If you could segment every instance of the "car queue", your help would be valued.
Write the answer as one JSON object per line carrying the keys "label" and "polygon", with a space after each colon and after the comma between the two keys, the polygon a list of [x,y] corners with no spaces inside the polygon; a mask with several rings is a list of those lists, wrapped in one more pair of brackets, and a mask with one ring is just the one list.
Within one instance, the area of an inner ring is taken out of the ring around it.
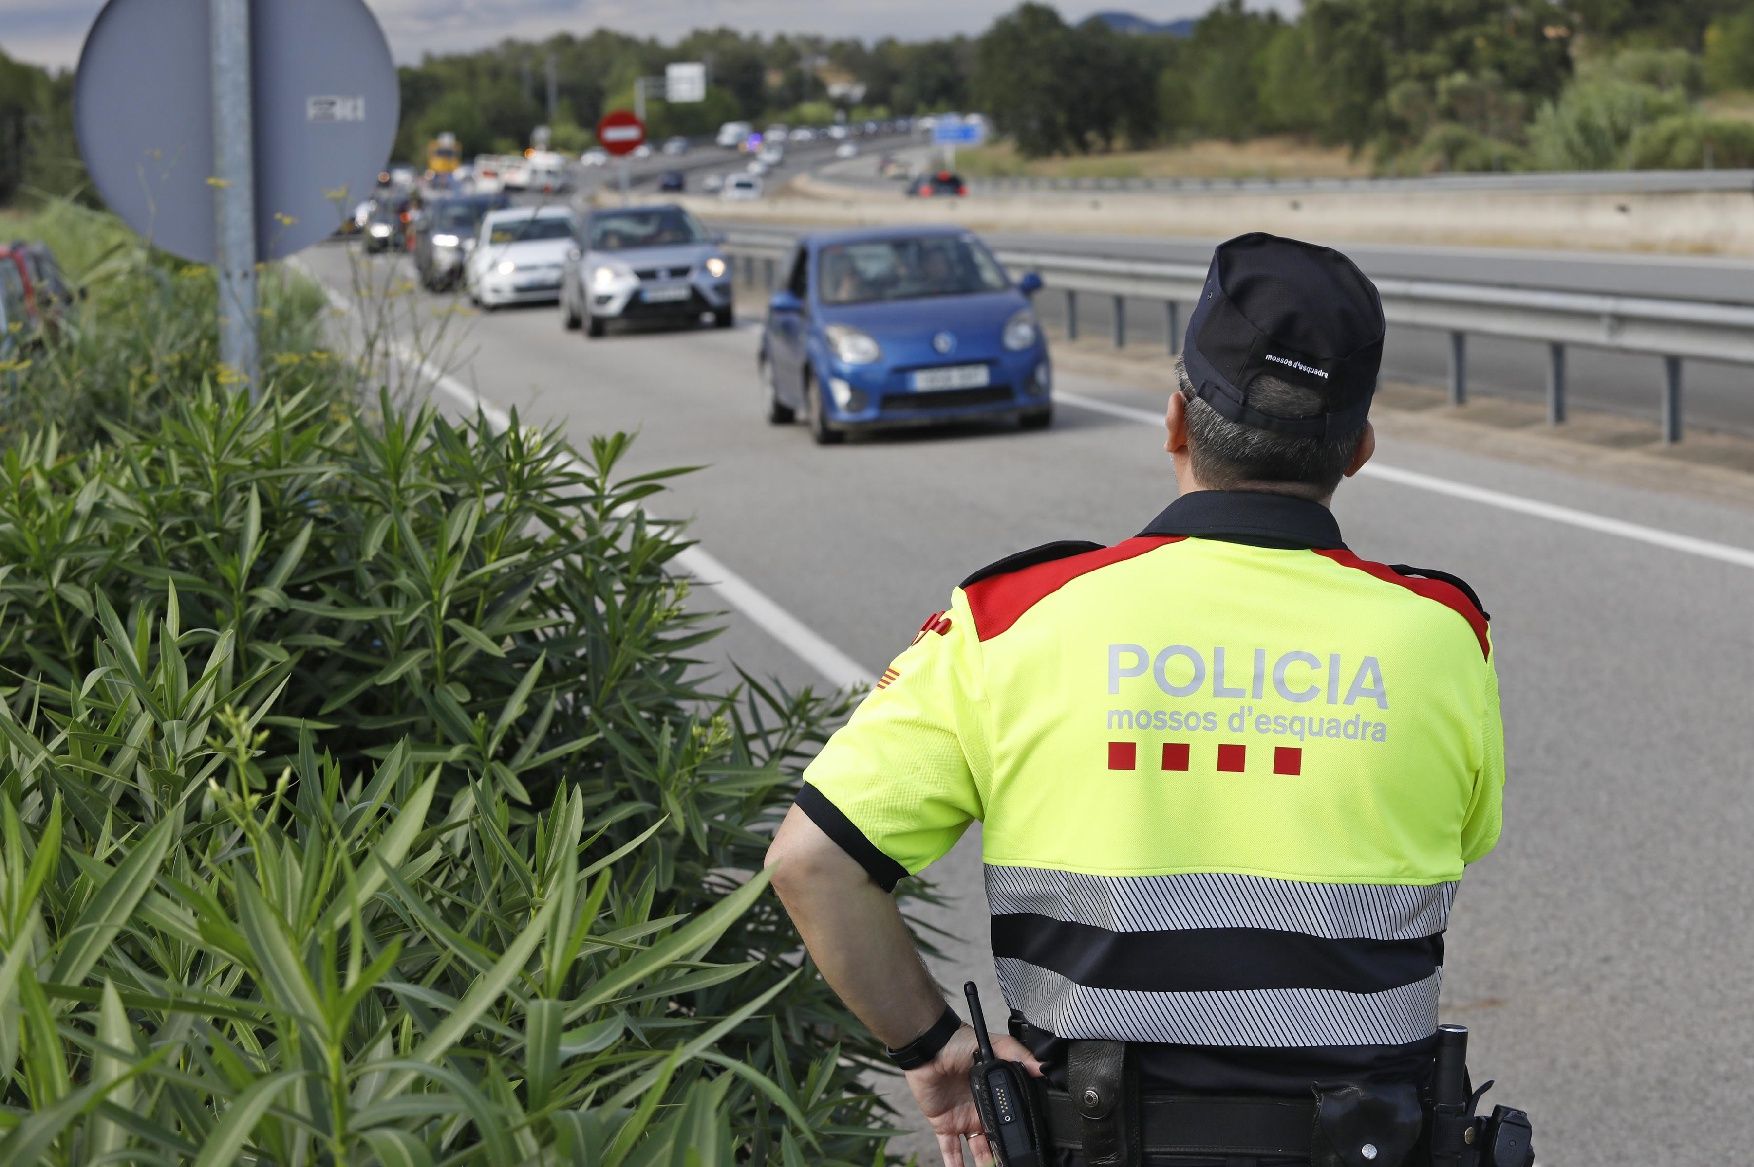
{"label": "car queue", "polygon": [[[1053,363],[1032,300],[1043,284],[1035,272],[1015,280],[973,231],[946,225],[810,232],[799,238],[780,267],[780,285],[768,301],[753,354],[763,416],[774,425],[802,420],[817,444],[837,444],[849,434],[898,428],[1006,420],[1031,430],[1052,424]],[[732,262],[725,240],[676,203],[595,208],[579,214],[567,202],[514,206],[503,192],[490,195],[455,195],[412,206],[405,240],[422,286],[431,292],[459,291],[483,313],[514,305],[557,304],[563,328],[595,340],[642,324],[730,329],[735,323]],[[908,192],[918,197],[967,194],[961,178],[946,172],[930,176]],[[758,175],[726,174],[718,183],[723,198],[759,197]],[[368,251],[383,247],[375,216],[363,232]],[[792,135],[777,125],[768,129],[776,142]],[[382,220],[399,213],[386,199]]]}

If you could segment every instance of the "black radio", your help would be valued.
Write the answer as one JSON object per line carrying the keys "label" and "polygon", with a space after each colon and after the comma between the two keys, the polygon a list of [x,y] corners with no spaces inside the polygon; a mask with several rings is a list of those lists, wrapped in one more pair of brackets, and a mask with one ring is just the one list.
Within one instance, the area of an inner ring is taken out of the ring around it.
{"label": "black radio", "polygon": [[1046,1137],[1030,1076],[1021,1063],[998,1060],[990,1039],[974,982],[964,984],[979,1053],[970,1075],[971,1089],[989,1146],[999,1167],[1045,1167]]}

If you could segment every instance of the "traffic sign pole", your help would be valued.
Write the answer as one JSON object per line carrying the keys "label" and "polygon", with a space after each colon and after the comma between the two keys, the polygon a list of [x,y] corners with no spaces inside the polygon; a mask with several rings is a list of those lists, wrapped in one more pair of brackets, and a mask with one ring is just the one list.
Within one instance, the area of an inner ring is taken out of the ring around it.
{"label": "traffic sign pole", "polygon": [[214,149],[213,201],[215,228],[220,363],[245,383],[253,403],[259,396],[259,357],[253,113],[250,26],[250,0],[210,0]]}

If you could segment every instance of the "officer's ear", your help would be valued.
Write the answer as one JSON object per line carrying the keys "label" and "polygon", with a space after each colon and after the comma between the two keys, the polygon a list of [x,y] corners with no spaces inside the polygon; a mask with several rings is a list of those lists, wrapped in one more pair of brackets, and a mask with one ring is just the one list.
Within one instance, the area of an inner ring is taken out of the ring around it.
{"label": "officer's ear", "polygon": [[1176,391],[1169,395],[1165,418],[1166,430],[1165,452],[1172,455],[1183,454],[1187,452],[1188,434],[1186,414],[1187,402],[1180,392]]}
{"label": "officer's ear", "polygon": [[1374,426],[1368,420],[1365,425],[1356,450],[1345,472],[1346,477],[1352,477],[1369,461],[1375,450]]}

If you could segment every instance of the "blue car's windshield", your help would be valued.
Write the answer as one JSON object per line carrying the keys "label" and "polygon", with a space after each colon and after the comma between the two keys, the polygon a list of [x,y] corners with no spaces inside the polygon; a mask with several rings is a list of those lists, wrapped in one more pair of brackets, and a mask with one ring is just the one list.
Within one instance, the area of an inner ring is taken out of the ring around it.
{"label": "blue car's windshield", "polygon": [[986,248],[971,236],[932,235],[825,246],[821,249],[818,269],[822,301],[827,304],[847,304],[960,295],[1003,290],[1009,285],[1003,272]]}

